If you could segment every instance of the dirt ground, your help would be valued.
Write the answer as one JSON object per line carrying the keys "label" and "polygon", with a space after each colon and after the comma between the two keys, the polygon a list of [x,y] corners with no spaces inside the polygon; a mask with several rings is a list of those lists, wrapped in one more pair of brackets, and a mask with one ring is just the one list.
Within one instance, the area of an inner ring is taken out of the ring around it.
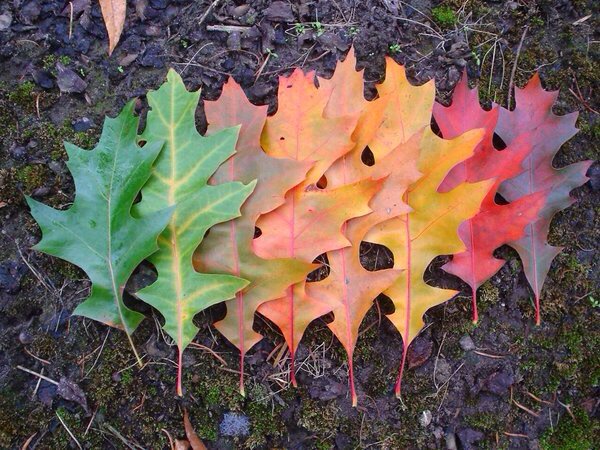
{"label": "dirt ground", "polygon": [[[400,337],[380,314],[390,310],[382,298],[365,319],[355,358],[360,405],[352,409],[347,387],[345,352],[320,319],[311,326],[299,350],[299,388],[287,388],[286,360],[271,354],[282,338],[266,323],[258,324],[268,337],[247,356],[247,397],[237,393],[236,352],[209,324],[225,311],[217,307],[197,316],[199,346],[185,352],[184,400],[175,396],[175,351],[160,334],[160,316],[145,305],[129,300],[148,317],[133,337],[148,363],[141,371],[135,365],[124,334],[69,314],[88,293],[89,285],[80,269],[29,249],[41,237],[24,201],[24,193],[59,208],[73,200],[74,186],[65,165],[64,139],[90,149],[97,140],[105,114],[114,115],[127,100],[143,94],[161,84],[169,67],[177,68],[190,88],[202,88],[202,98],[215,99],[225,79],[230,75],[243,85],[252,101],[276,107],[276,77],[299,66],[327,77],[352,44],[369,85],[366,95],[373,95],[372,85],[383,77],[385,54],[406,65],[415,85],[434,77],[443,102],[464,69],[479,83],[483,100],[506,105],[509,81],[519,44],[526,30],[515,73],[515,83],[520,86],[538,69],[546,88],[561,90],[555,112],[579,111],[579,133],[558,152],[556,167],[585,159],[598,159],[600,132],[600,9],[596,0],[450,0],[446,1],[350,0],[247,1],[135,0],[128,2],[128,17],[120,44],[110,58],[98,4],[95,0],[5,0],[0,7],[0,449],[54,449],[169,449],[169,437],[184,438],[182,408],[187,407],[193,426],[208,448],[351,449],[355,448],[410,449],[585,449],[599,448],[600,307],[600,165],[590,168],[591,181],[572,193],[579,201],[553,220],[550,243],[565,247],[553,264],[542,297],[543,324],[535,328],[531,295],[515,252],[505,247],[498,251],[509,263],[481,289],[480,324],[472,326],[467,287],[439,269],[444,258],[435,261],[427,276],[432,284],[457,287],[465,294],[428,312],[426,329],[413,344],[400,402],[391,393],[401,355]],[[365,247],[365,258],[381,267],[389,263],[384,253]],[[128,290],[135,291],[153,276],[142,267],[133,278]],[[20,370],[19,366],[44,375],[61,386]]]}

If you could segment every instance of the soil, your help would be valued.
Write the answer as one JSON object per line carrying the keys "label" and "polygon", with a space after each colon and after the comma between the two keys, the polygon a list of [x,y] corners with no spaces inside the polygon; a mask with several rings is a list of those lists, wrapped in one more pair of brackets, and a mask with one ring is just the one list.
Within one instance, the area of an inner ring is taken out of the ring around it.
{"label": "soil", "polygon": [[[145,92],[162,84],[169,66],[181,72],[189,88],[202,88],[203,99],[216,99],[224,80],[230,75],[243,85],[252,101],[276,107],[277,77],[299,66],[328,77],[352,43],[368,84],[366,95],[374,95],[373,84],[382,79],[386,54],[406,65],[411,81],[417,85],[435,77],[440,101],[445,101],[463,70],[479,83],[483,101],[507,104],[508,84],[523,33],[527,30],[516,66],[514,83],[521,87],[537,69],[547,89],[560,89],[555,112],[579,111],[579,133],[562,148],[554,162],[557,167],[585,159],[598,159],[600,132],[599,7],[595,0],[449,1],[344,0],[252,1],[130,0],[124,34],[112,57],[107,57],[107,38],[98,5],[95,0],[10,0],[0,4],[0,329],[0,448],[74,449],[170,448],[169,440],[185,438],[181,411],[186,407],[195,430],[209,448],[349,449],[354,448],[434,448],[599,449],[600,262],[600,165],[590,168],[591,181],[572,193],[578,202],[554,218],[549,241],[565,248],[553,263],[543,291],[543,325],[535,327],[530,292],[515,252],[505,247],[497,252],[509,262],[480,289],[480,324],[472,326],[467,286],[439,270],[444,258],[434,261],[427,277],[432,284],[462,288],[462,295],[426,313],[427,327],[411,347],[401,402],[392,395],[393,384],[401,355],[401,339],[383,315],[391,306],[381,298],[365,320],[355,359],[360,405],[353,409],[348,395],[346,358],[341,346],[329,333],[323,318],[310,326],[299,351],[299,388],[287,388],[286,360],[271,354],[282,338],[264,321],[257,325],[269,336],[246,357],[247,395],[241,398],[237,390],[237,352],[209,326],[224,310],[215,308],[197,316],[199,346],[185,352],[184,399],[175,396],[175,349],[163,339],[159,314],[129,298],[131,305],[149,316],[133,337],[148,363],[141,371],[135,366],[124,333],[70,314],[88,292],[89,285],[80,269],[30,249],[41,237],[23,199],[27,194],[57,208],[69,206],[75,189],[65,164],[64,140],[91,149],[99,136],[104,114],[115,115],[128,99],[138,96],[143,112]],[[380,268],[391,263],[383,252],[365,247],[366,260]],[[148,281],[148,270],[140,270],[131,282],[133,291]],[[19,366],[44,375],[59,385],[23,371]],[[218,30],[223,26],[243,27],[230,32]]]}

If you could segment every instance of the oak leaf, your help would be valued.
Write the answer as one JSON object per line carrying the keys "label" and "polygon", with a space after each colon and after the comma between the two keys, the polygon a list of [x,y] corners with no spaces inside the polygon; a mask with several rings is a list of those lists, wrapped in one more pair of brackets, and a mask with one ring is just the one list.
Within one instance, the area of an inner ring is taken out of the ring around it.
{"label": "oak leaf", "polygon": [[[284,204],[258,219],[257,226],[263,233],[253,242],[256,254],[264,258],[295,258],[309,263],[322,253],[351,245],[342,232],[342,226],[348,219],[370,213],[368,202],[380,186],[381,181],[365,180],[332,189],[320,189],[317,184],[325,172],[335,161],[353,148],[355,142],[350,138],[358,120],[356,115],[328,118],[324,113],[331,94],[331,88],[327,86],[317,88],[314,83],[314,73],[303,74],[301,70],[295,70],[290,77],[279,79],[278,112],[267,119],[261,140],[263,149],[271,156],[290,158],[297,161],[308,161],[314,163],[305,181],[287,193]],[[291,354],[291,382],[295,384],[294,356],[299,342],[308,324],[318,317],[331,311],[332,306],[307,295],[304,281],[289,287],[285,296],[262,304],[257,311],[278,325],[283,334]]]}
{"label": "oak leaf", "polygon": [[428,128],[424,128],[419,144],[420,150],[418,168],[423,176],[409,187],[403,199],[412,208],[410,212],[377,225],[366,235],[366,241],[387,246],[394,254],[394,267],[403,271],[392,286],[384,292],[393,302],[395,311],[388,317],[401,334],[403,342],[403,353],[398,380],[395,387],[396,395],[400,397],[401,381],[408,347],[423,327],[423,315],[428,309],[449,299],[455,295],[456,291],[436,288],[427,284],[423,278],[428,265],[438,255],[461,252],[465,248],[458,236],[458,228],[461,222],[473,216],[478,212],[481,202],[491,187],[492,182],[462,183],[447,193],[438,193],[438,188],[451,168],[471,155],[483,136],[483,130],[472,130],[452,140],[442,140]]}
{"label": "oak leaf", "polygon": [[320,85],[330,87],[332,92],[326,111],[328,117],[356,113],[360,114],[357,126],[353,133],[353,138],[356,142],[353,149],[333,164],[325,175],[329,186],[336,186],[371,178],[382,180],[382,187],[372,198],[369,205],[373,212],[367,215],[351,219],[344,226],[343,231],[351,242],[351,246],[327,253],[330,270],[329,276],[320,282],[307,284],[307,292],[311,297],[322,299],[333,305],[334,320],[327,325],[343,345],[348,355],[349,383],[353,407],[358,403],[354,380],[353,352],[357,342],[360,325],[376,296],[391,286],[401,271],[395,270],[367,271],[360,263],[360,243],[368,231],[376,224],[410,211],[410,207],[402,201],[403,194],[410,184],[416,181],[421,175],[417,169],[418,149],[418,138],[406,146],[407,135],[399,135],[386,141],[400,144],[394,149],[386,148],[380,143],[374,165],[369,167],[361,161],[364,148],[373,142],[374,136],[380,132],[387,117],[393,117],[396,123],[402,122],[405,130],[416,130],[429,124],[430,119],[421,114],[405,114],[402,109],[395,115],[388,109],[388,105],[397,105],[399,98],[409,98],[412,94],[406,91],[417,90],[420,96],[433,100],[433,84],[428,82],[427,87],[431,92],[424,93],[422,88],[412,86],[405,77],[403,68],[388,58],[385,81],[378,88],[387,93],[370,102],[351,93],[363,90],[362,73],[355,70],[355,56],[351,50],[343,63],[339,64],[331,79],[318,81]]}
{"label": "oak leaf", "polygon": [[159,89],[148,94],[148,99],[151,109],[148,114],[146,127],[140,139],[149,142],[165,141],[165,147],[158,159],[152,175],[142,190],[143,202],[134,210],[141,214],[169,207],[173,208],[173,215],[164,231],[158,239],[159,250],[149,258],[159,274],[156,281],[138,292],[139,298],[153,306],[163,315],[165,322],[163,328],[177,345],[179,357],[177,391],[181,396],[182,353],[195,336],[198,330],[193,321],[194,315],[212,305],[234,297],[235,293],[247,285],[248,281],[232,275],[199,273],[194,270],[192,256],[208,229],[215,224],[240,216],[240,207],[253,190],[255,181],[245,185],[238,182],[229,182],[216,185],[207,185],[208,180],[222,163],[233,154],[239,130],[232,126],[210,136],[203,137],[196,130],[194,116],[199,99],[199,92],[188,92],[178,74],[170,69],[166,82]]}
{"label": "oak leaf", "polygon": [[242,217],[213,226],[193,257],[196,270],[214,273],[229,273],[251,281],[248,286],[236,294],[236,298],[226,302],[227,313],[224,319],[216,323],[215,327],[240,350],[240,391],[244,393],[244,357],[247,351],[263,337],[252,329],[256,309],[264,302],[282,297],[289,286],[303,280],[315,265],[296,259],[266,259],[258,257],[253,250],[253,241],[256,221],[260,214],[265,214],[284,203],[286,192],[303,181],[312,164],[285,158],[274,158],[264,153],[260,146],[260,137],[267,115],[267,106],[253,106],[247,99],[241,87],[231,79],[224,85],[220,98],[213,102],[205,102],[206,117],[209,124],[207,134],[212,135],[229,126],[241,125],[235,153],[212,176],[210,183],[215,184],[236,180],[247,183],[257,179],[256,188],[241,208]]}
{"label": "oak leaf", "polygon": [[493,107],[489,112],[481,108],[477,89],[469,89],[466,73],[456,86],[452,96],[452,104],[446,108],[437,102],[434,106],[434,118],[444,138],[452,139],[471,129],[480,128],[485,129],[485,135],[475,150],[473,156],[453,168],[440,186],[440,191],[448,191],[461,182],[471,183],[494,178],[494,184],[482,202],[481,211],[472,218],[462,223],[459,228],[459,234],[466,248],[464,252],[453,255],[452,260],[443,266],[443,269],[459,277],[471,287],[472,295],[472,315],[474,324],[478,321],[476,291],[484,282],[490,278],[504,265],[505,261],[494,257],[494,250],[507,243],[521,238],[525,232],[525,227],[536,219],[544,200],[545,193],[540,192],[525,196],[509,204],[499,205],[494,201],[498,188],[502,182],[515,176],[521,171],[521,164],[533,149],[529,143],[530,135],[525,133],[515,140],[505,149],[501,151],[494,148],[493,136],[498,117],[498,106]]}
{"label": "oak leaf", "polygon": [[[126,282],[137,265],[157,250],[157,238],[168,222],[171,212],[161,207],[132,218],[131,207],[140,190],[151,174],[152,165],[164,145],[158,139],[141,149],[137,143],[138,120],[133,114],[133,102],[129,102],[116,118],[106,118],[99,143],[93,150],[87,151],[70,144],[65,145],[68,156],[67,165],[74,179],[76,191],[75,199],[70,209],[59,211],[27,197],[31,213],[40,226],[43,235],[42,239],[34,248],[45,253],[62,258],[82,268],[92,281],[91,295],[75,309],[74,313],[125,330],[138,361],[140,361],[130,336],[145,316],[130,309],[123,303],[123,292]],[[146,204],[145,198],[141,203]]]}
{"label": "oak leaf", "polygon": [[500,185],[499,192],[506,200],[513,202],[535,193],[543,193],[545,201],[537,219],[526,227],[524,236],[509,243],[519,254],[524,266],[525,274],[533,290],[535,298],[535,316],[536,324],[540,324],[540,294],[552,261],[563,248],[551,246],[547,241],[551,220],[556,213],[572,205],[576,200],[570,196],[570,191],[584,184],[589,178],[585,175],[593,161],[583,161],[557,169],[553,167],[553,160],[560,147],[578,131],[574,126],[577,118],[577,112],[558,117],[552,111],[552,107],[558,95],[558,91],[548,92],[542,88],[539,75],[535,74],[523,89],[515,89],[516,106],[512,112],[501,107],[496,132],[509,146],[523,134],[527,133],[532,150],[522,163],[520,173]]}

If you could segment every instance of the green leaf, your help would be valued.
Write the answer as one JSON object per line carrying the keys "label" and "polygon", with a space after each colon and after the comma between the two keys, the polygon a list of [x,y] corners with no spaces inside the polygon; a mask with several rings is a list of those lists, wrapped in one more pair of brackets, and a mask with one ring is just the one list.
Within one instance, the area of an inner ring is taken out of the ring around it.
{"label": "green leaf", "polygon": [[172,70],[168,73],[167,82],[158,89],[147,94],[151,110],[148,114],[147,125],[141,139],[149,143],[165,141],[165,147],[158,159],[152,176],[142,190],[143,202],[137,210],[142,215],[169,207],[175,208],[167,228],[159,238],[159,250],[149,259],[157,268],[158,278],[154,283],[138,292],[139,297],[160,311],[165,320],[164,329],[176,343],[179,349],[178,392],[181,396],[181,354],[194,338],[198,330],[193,321],[194,315],[211,305],[233,298],[238,291],[247,285],[248,281],[229,275],[202,274],[195,271],[192,264],[192,255],[211,226],[240,216],[240,206],[254,189],[255,181],[247,185],[237,182],[229,182],[216,185],[207,185],[207,181],[220,165],[234,153],[239,127],[232,127],[207,137],[200,136],[195,127],[194,116],[199,99],[199,92],[188,92],[178,74]]}
{"label": "green leaf", "polygon": [[143,315],[127,308],[123,302],[123,290],[126,282],[137,265],[157,249],[157,237],[166,226],[171,212],[163,208],[141,214],[134,218],[131,214],[132,205],[139,191],[150,176],[152,165],[164,144],[157,140],[141,148],[137,144],[138,119],[133,115],[133,102],[129,102],[116,118],[106,118],[100,140],[95,149],[87,151],[70,144],[65,144],[69,159],[67,165],[74,179],[76,190],[75,202],[68,210],[59,211],[27,197],[31,212],[42,231],[43,238],[34,248],[45,253],[59,257],[81,267],[91,279],[92,287],[90,296],[74,310],[74,314],[81,315],[124,330],[129,337],[143,319]]}

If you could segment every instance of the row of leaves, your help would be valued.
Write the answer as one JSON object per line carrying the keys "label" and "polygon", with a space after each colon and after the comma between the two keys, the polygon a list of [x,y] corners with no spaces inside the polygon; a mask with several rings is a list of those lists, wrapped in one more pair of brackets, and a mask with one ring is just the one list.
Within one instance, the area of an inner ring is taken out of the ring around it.
{"label": "row of leaves", "polygon": [[[229,79],[218,101],[204,103],[209,129],[204,137],[197,132],[194,119],[200,92],[188,92],[177,72],[169,71],[166,84],[148,94],[150,110],[141,136],[131,102],[115,119],[107,118],[98,146],[90,152],[67,144],[68,164],[76,185],[76,200],[68,210],[60,211],[27,199],[44,236],[36,248],[79,265],[92,280],[91,295],[75,309],[75,313],[124,330],[129,338],[144,317],[123,304],[123,288],[136,266],[146,258],[157,269],[157,280],[134,295],[156,308],[164,316],[164,329],[180,349],[177,391],[181,395],[181,354],[198,333],[192,319],[199,311],[226,300],[227,315],[214,326],[240,351],[240,387],[243,393],[243,356],[263,337],[252,329],[256,311],[273,322],[282,332],[291,355],[291,380],[295,385],[294,354],[310,321],[333,312],[333,320],[328,325],[347,353],[352,403],[358,401],[354,385],[353,353],[361,322],[378,294],[385,293],[396,309],[388,318],[400,333],[405,347],[395,394],[400,395],[401,378],[408,346],[423,327],[423,314],[430,308],[451,298],[458,292],[429,286],[422,277],[436,255],[455,255],[443,268],[467,282],[473,290],[473,321],[477,320],[476,289],[505,264],[492,253],[506,242],[518,251],[534,294],[538,324],[540,292],[551,262],[560,249],[546,243],[551,216],[573,203],[568,192],[586,182],[587,161],[554,170],[552,160],[559,147],[575,133],[576,113],[558,117],[551,110],[557,94],[544,91],[536,75],[524,89],[516,89],[516,108],[513,112],[495,105],[488,112],[480,107],[477,91],[468,89],[466,77],[457,85],[450,108],[436,103],[433,80],[419,87],[409,84],[403,67],[388,59],[385,80],[377,86],[378,96],[370,102],[363,97],[363,75],[356,69],[352,50],[328,80],[298,70],[280,79],[277,114],[267,117],[267,107],[250,104],[240,86]],[[362,241],[386,246],[393,254],[394,268],[369,272],[361,265],[359,249]],[[330,272],[324,280],[308,283],[305,277],[318,266],[312,262],[326,253]],[[503,151],[493,147],[494,132],[508,145]],[[362,161],[367,147],[375,160],[369,166]],[[443,137],[436,135],[430,127],[432,113]],[[499,193],[507,203],[499,205],[494,200]],[[141,201],[133,203],[140,191]]]}

